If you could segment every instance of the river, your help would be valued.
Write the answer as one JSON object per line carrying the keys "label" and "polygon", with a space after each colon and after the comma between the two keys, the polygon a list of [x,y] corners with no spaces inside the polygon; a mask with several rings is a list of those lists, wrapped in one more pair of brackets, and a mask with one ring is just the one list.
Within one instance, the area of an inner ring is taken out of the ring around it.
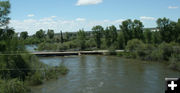
{"label": "river", "polygon": [[80,56],[58,57],[40,57],[40,60],[44,63],[49,64],[54,66],[56,65],[63,64],[68,67],[70,71],[69,72],[68,74],[64,76],[60,76],[57,80],[53,80],[45,82],[43,85],[37,86],[32,87],[32,93],[164,93],[165,89],[165,77],[180,77],[180,72],[174,71],[170,69],[168,69],[167,65],[163,64],[164,63],[150,62],[135,62],[124,59],[119,57],[111,56],[89,55],[85,56]]}

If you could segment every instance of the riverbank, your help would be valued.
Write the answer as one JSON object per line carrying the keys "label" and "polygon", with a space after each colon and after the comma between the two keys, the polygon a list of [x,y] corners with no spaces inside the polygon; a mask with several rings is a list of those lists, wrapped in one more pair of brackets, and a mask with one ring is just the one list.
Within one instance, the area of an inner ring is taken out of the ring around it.
{"label": "riverbank", "polygon": [[[22,64],[30,68],[13,69],[13,70],[5,68],[0,71],[1,72],[0,79],[0,93],[32,93],[30,88],[28,87],[33,86],[35,86],[40,85],[49,80],[54,79],[58,79],[60,75],[64,75],[68,73],[68,68],[63,65],[52,66],[42,63],[36,56],[28,54],[24,55],[21,55],[22,57],[21,65],[22,67]],[[24,61],[25,63],[28,59],[28,63],[24,64],[22,62]],[[15,76],[15,75],[20,75],[16,77]],[[27,72],[27,74],[23,74],[26,72]],[[16,55],[19,56],[21,56],[20,55]],[[1,76],[3,75],[4,73],[4,76]],[[6,75],[7,73],[7,76],[5,76]]]}

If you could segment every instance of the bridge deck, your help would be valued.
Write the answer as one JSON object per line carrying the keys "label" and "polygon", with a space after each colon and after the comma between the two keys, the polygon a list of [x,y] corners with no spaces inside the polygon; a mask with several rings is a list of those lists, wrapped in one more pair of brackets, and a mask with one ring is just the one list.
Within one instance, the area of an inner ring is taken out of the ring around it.
{"label": "bridge deck", "polygon": [[[55,56],[53,55],[60,56],[73,55],[77,55],[90,54],[104,54],[110,51],[106,50],[99,50],[97,51],[79,51],[65,52],[36,52],[30,53],[38,56]],[[123,52],[123,50],[116,50],[116,52]]]}

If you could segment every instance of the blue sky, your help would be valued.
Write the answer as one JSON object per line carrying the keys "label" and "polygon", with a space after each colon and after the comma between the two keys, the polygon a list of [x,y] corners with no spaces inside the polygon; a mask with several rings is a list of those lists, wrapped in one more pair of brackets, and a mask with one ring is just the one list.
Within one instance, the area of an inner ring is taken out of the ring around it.
{"label": "blue sky", "polygon": [[91,28],[95,25],[101,25],[104,27],[112,25],[115,25],[119,30],[119,25],[123,20],[130,19],[136,19],[141,20],[144,24],[145,27],[156,27],[156,22],[155,24],[156,19],[161,17],[165,17],[169,18],[174,21],[177,21],[178,18],[180,18],[180,0],[10,0],[11,4],[11,13],[10,15],[11,19],[10,26],[15,28],[17,32],[28,31],[30,34],[34,34],[37,30],[42,29],[46,30],[49,29],[54,29],[56,33],[57,32],[61,30],[64,32],[68,31],[69,32],[84,28],[84,30],[91,30]]}

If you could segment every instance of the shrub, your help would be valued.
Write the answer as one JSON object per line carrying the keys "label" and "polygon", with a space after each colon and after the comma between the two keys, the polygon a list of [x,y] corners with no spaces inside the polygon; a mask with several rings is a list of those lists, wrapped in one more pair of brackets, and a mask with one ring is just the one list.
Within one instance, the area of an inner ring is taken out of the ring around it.
{"label": "shrub", "polygon": [[163,60],[163,51],[160,49],[156,49],[154,50],[153,50],[149,57],[150,57],[150,60],[159,61]]}
{"label": "shrub", "polygon": [[154,49],[154,46],[150,44],[144,44],[144,45],[140,47],[140,48],[136,50],[136,52],[139,58],[143,60],[150,60],[150,55]]}
{"label": "shrub", "polygon": [[107,55],[117,55],[117,52],[116,54],[115,48],[111,47],[108,51]]}
{"label": "shrub", "polygon": [[126,48],[126,51],[130,52],[130,56],[129,57],[135,58],[139,55],[138,54],[141,56],[144,55],[142,51],[143,48],[144,50],[145,45],[144,44],[141,40],[135,39],[128,41]]}
{"label": "shrub", "polygon": [[38,50],[56,50],[57,48],[57,44],[55,43],[56,44],[46,43],[44,42],[38,45]]}
{"label": "shrub", "polygon": [[68,73],[68,70],[66,66],[62,65],[59,66],[46,68],[48,69],[45,70],[45,77],[43,77],[47,80],[52,79],[57,79],[58,77],[58,75],[64,75]]}
{"label": "shrub", "polygon": [[49,68],[45,70],[45,74],[44,78],[47,80],[53,79],[58,77],[56,76],[58,75],[55,69],[56,68]]}
{"label": "shrub", "polygon": [[58,51],[63,51],[68,49],[68,46],[65,44],[59,44],[57,48]]}
{"label": "shrub", "polygon": [[179,70],[180,72],[180,64],[179,66],[180,63],[178,63],[179,61],[179,56],[177,56],[173,54],[170,58],[170,61],[169,68],[176,70]]}
{"label": "shrub", "polygon": [[170,58],[172,53],[173,53],[173,49],[171,45],[167,43],[164,43],[164,42],[160,44],[158,48],[162,50],[163,52],[163,59],[168,61],[169,60],[169,56]]}
{"label": "shrub", "polygon": [[23,82],[18,80],[19,79],[13,79],[9,80],[4,80],[6,81],[0,80],[0,93],[30,93],[30,89],[29,89],[26,87],[25,86]]}
{"label": "shrub", "polygon": [[141,49],[144,45],[144,44],[141,40],[135,39],[128,41],[126,48],[127,51],[132,52],[136,51],[137,49]]}
{"label": "shrub", "polygon": [[58,68],[58,72],[59,70],[60,74],[64,75],[68,73],[68,71],[69,71],[67,67],[63,65],[60,65]]}
{"label": "shrub", "polygon": [[117,52],[117,56],[121,56],[120,57],[124,56],[124,52]]}
{"label": "shrub", "polygon": [[43,78],[42,73],[38,72],[37,70],[36,72],[31,75],[30,75],[26,78],[29,85],[39,85],[43,83]]}

